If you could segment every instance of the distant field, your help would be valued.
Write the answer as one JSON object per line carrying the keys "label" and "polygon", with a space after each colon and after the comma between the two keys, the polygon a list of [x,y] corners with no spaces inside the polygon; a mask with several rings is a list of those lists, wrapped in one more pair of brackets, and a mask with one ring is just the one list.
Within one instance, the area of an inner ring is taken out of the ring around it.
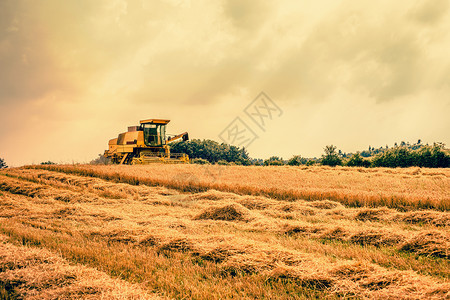
{"label": "distant field", "polygon": [[[347,298],[444,299],[450,297],[450,252],[449,171],[437,169],[362,169],[310,167],[306,168],[175,165],[150,165],[146,166],[47,166],[43,168],[19,168],[0,171],[0,299],[6,295],[34,299],[79,298],[153,299],[161,297],[199,299],[276,299]],[[101,278],[90,284],[89,278]]]}
{"label": "distant field", "polygon": [[133,184],[142,183],[152,185],[161,185],[186,191],[203,191],[211,189],[242,194],[261,195],[277,199],[288,200],[304,199],[309,200],[333,200],[352,207],[359,207],[368,206],[372,207],[385,206],[402,210],[415,209],[436,209],[444,211],[450,210],[450,169],[404,168],[393,169],[385,168],[315,167],[277,167],[198,165],[167,165],[156,164],[143,166],[92,166],[88,165],[46,166],[49,170],[54,170],[86,176],[91,176]]}

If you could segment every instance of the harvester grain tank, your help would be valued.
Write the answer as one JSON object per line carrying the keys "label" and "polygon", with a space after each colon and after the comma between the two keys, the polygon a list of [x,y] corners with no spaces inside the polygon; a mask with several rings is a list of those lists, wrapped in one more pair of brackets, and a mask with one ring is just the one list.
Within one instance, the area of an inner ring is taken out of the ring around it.
{"label": "harvester grain tank", "polygon": [[109,148],[105,151],[104,156],[111,159],[112,162],[118,164],[145,164],[154,162],[173,163],[185,163],[189,162],[189,157],[185,154],[170,153],[170,144],[177,141],[184,141],[188,140],[188,132],[173,136],[166,135],[166,127],[170,120],[162,119],[148,119],[146,120],[141,120],[139,126],[128,126],[128,132],[120,133],[117,138],[109,140]]}

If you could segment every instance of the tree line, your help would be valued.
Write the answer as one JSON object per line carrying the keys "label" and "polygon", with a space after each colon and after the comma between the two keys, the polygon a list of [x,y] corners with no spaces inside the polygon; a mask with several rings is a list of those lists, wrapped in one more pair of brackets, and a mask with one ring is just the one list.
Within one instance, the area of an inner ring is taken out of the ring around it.
{"label": "tree line", "polygon": [[194,140],[184,141],[172,144],[170,148],[172,153],[184,153],[188,155],[190,159],[197,163],[207,163],[230,164],[230,163],[242,165],[251,165],[252,161],[250,158],[246,149],[223,143],[219,143],[212,140],[208,140],[192,139]]}
{"label": "tree line", "polygon": [[308,159],[300,156],[294,156],[286,162],[275,156],[270,158],[263,163],[266,165],[311,165],[315,164],[331,166],[369,167],[412,167],[445,168],[450,167],[450,156],[449,151],[444,149],[444,144],[437,143],[432,146],[428,145],[424,145],[415,148],[403,146],[395,146],[392,148],[387,148],[382,151],[378,151],[375,155],[367,156],[363,156],[361,152],[348,154],[338,150],[335,145],[329,145],[324,148],[324,153],[321,158]]}
{"label": "tree line", "polygon": [[410,167],[415,166],[419,167],[440,168],[450,167],[450,154],[443,143],[435,143],[431,146],[421,144],[420,140],[415,144],[412,145],[408,143],[402,142],[398,146],[397,142],[392,148],[387,147],[374,148],[370,146],[368,150],[354,153],[345,153],[338,149],[333,145],[327,145],[324,149],[324,154],[319,158],[306,158],[299,155],[295,155],[291,158],[287,160],[277,156],[273,156],[266,160],[250,158],[246,149],[222,143],[220,144],[211,140],[205,140],[193,139],[195,140],[179,142],[171,146],[171,151],[175,153],[185,153],[189,155],[191,162],[201,164],[209,164],[207,163],[227,165],[227,164],[277,166],[288,165],[294,166],[303,165],[351,166],[352,167]]}
{"label": "tree line", "polygon": [[[446,168],[450,167],[450,152],[443,143],[435,143],[432,145],[422,144],[420,140],[414,144],[402,142],[391,147],[387,147],[374,148],[370,146],[368,150],[354,153],[346,153],[339,150],[333,145],[327,145],[324,149],[324,154],[319,158],[306,158],[299,155],[295,155],[287,160],[277,156],[273,156],[265,160],[250,157],[246,149],[223,143],[219,143],[212,140],[206,140],[194,139],[194,140],[178,142],[171,145],[171,152],[176,153],[186,153],[189,157],[192,163],[203,164],[236,165],[250,165],[279,166],[288,165],[292,166],[307,165],[345,166],[356,167],[411,167]],[[108,162],[100,153],[99,157],[90,164],[108,164]],[[8,167],[4,159],[0,158],[0,169]],[[40,164],[53,164],[53,162],[48,161]]]}

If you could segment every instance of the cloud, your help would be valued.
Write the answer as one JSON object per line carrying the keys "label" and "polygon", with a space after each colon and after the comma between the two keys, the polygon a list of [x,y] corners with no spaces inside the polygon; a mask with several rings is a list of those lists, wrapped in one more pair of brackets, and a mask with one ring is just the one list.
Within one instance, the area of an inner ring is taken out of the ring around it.
{"label": "cloud", "polygon": [[[169,10],[161,10],[157,18],[151,20],[155,24],[161,24],[158,35],[148,34],[148,28],[141,33],[152,38],[138,46],[137,53],[143,53],[145,63],[134,60],[135,68],[124,66],[124,75],[129,70],[140,78],[126,87],[130,92],[129,97],[138,103],[168,99],[182,103],[198,104],[213,103],[225,95],[232,95],[237,90],[247,89],[255,93],[263,89],[283,101],[324,101],[341,87],[370,96],[380,102],[394,100],[400,97],[412,94],[424,88],[433,88],[441,78],[432,81],[424,71],[430,62],[428,48],[423,42],[423,37],[432,39],[433,32],[424,32],[422,28],[409,23],[409,12],[415,8],[405,8],[404,4],[392,5],[366,2],[344,1],[336,9],[324,10],[321,20],[314,24],[313,18],[303,11],[301,6],[293,6],[291,15],[282,13],[277,3],[266,2],[262,5],[244,1],[224,1],[222,10],[214,6],[196,5],[185,7],[176,6]],[[430,42],[441,48],[439,39]],[[178,21],[182,13],[182,22]],[[300,15],[303,21],[297,21]]]}
{"label": "cloud", "polygon": [[[100,138],[105,134],[105,141],[141,118],[167,116],[176,120],[182,130],[194,131],[196,137],[214,138],[260,91],[265,91],[286,113],[283,125],[275,125],[273,139],[282,139],[292,135],[291,128],[308,127],[300,143],[285,145],[284,153],[296,152],[299,144],[306,153],[315,151],[311,145],[316,143],[321,151],[323,142],[337,137],[336,133],[324,133],[315,141],[321,130],[308,129],[313,126],[321,129],[343,123],[347,129],[357,123],[365,128],[340,137],[351,145],[354,136],[358,136],[358,143],[374,144],[369,139],[374,136],[391,138],[412,132],[389,120],[402,111],[403,121],[414,115],[418,127],[435,130],[435,135],[448,139],[448,133],[442,129],[449,122],[435,120],[430,114],[440,111],[444,115],[449,113],[448,99],[450,68],[449,6],[446,0],[412,2],[408,1],[325,0],[309,2],[291,0],[271,1],[224,0],[216,2],[204,0],[192,1],[171,0],[151,1],[103,0],[58,1],[0,0],[0,111],[8,111],[8,116],[0,119],[0,132],[2,151],[7,151],[16,164],[29,154],[15,146],[22,140],[34,140],[40,135],[45,142],[36,149],[42,159],[58,160],[46,157],[48,145],[59,133],[68,134],[73,138],[58,145],[62,153],[92,151],[94,157],[104,145]],[[422,119],[416,117],[431,97],[435,107]],[[263,139],[252,151],[262,156],[270,151]],[[394,132],[390,136],[384,132],[387,127]],[[70,144],[75,136],[77,145]]]}
{"label": "cloud", "polygon": [[70,85],[65,79],[62,71],[53,58],[51,53],[46,46],[45,31],[37,23],[32,10],[28,9],[23,2],[9,1],[2,1],[0,4],[0,63],[1,67],[0,76],[0,105],[13,101],[28,101],[32,99],[38,98],[56,89],[70,89]]}
{"label": "cloud", "polygon": [[253,31],[252,34],[254,34],[254,30],[262,26],[265,22],[270,21],[268,14],[273,7],[277,5],[277,3],[268,1],[259,1],[257,2],[249,0],[224,0],[223,9],[224,7],[224,13],[231,21],[234,26],[239,29]]}
{"label": "cloud", "polygon": [[[106,91],[137,103],[157,102],[167,99],[181,103],[200,104],[215,103],[225,95],[244,89],[257,93],[263,89],[283,101],[324,101],[341,87],[368,95],[381,102],[412,94],[423,88],[432,88],[443,79],[424,72],[430,62],[429,47],[442,48],[442,38],[436,37],[436,30],[425,30],[430,27],[410,23],[411,18],[424,18],[435,27],[447,12],[446,5],[431,5],[429,1],[422,1],[416,5],[383,1],[375,3],[368,1],[342,1],[337,7],[331,0],[310,7],[293,1],[256,3],[252,1],[225,0],[220,4],[208,2],[161,1],[153,3],[118,1],[80,1],[65,3],[58,1],[47,1],[43,6],[30,2],[5,1],[2,18],[1,59],[4,67],[1,73],[3,101],[40,97],[52,91],[66,91],[71,94],[92,89]],[[449,64],[446,58],[442,64]]]}
{"label": "cloud", "polygon": [[324,100],[341,87],[360,93],[366,94],[380,102],[394,100],[399,97],[412,94],[423,88],[432,88],[437,82],[429,82],[425,70],[429,61],[427,50],[428,45],[423,45],[422,38],[430,34],[410,25],[400,6],[393,7],[388,10],[378,8],[379,3],[355,5],[353,1],[343,1],[341,7],[327,16],[309,33],[308,37],[299,47],[286,50],[287,55],[268,83],[275,92],[286,97],[309,98],[317,101]]}
{"label": "cloud", "polygon": [[422,0],[417,2],[415,6],[410,9],[409,14],[413,19],[419,22],[426,24],[433,24],[438,22],[448,13],[448,9],[449,5],[447,0]]}

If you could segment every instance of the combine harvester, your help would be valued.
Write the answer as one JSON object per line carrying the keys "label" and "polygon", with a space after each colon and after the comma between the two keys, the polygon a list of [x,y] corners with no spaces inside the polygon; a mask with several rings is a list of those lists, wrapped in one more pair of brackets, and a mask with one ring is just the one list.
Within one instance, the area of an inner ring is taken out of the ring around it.
{"label": "combine harvester", "polygon": [[114,164],[145,164],[157,162],[168,163],[189,163],[189,157],[183,153],[170,153],[170,144],[177,141],[185,141],[189,139],[187,132],[171,137],[166,137],[166,126],[171,120],[157,119],[140,120],[140,125],[128,127],[128,132],[120,133],[118,137],[109,141],[109,149],[104,151],[104,156],[111,159]]}

